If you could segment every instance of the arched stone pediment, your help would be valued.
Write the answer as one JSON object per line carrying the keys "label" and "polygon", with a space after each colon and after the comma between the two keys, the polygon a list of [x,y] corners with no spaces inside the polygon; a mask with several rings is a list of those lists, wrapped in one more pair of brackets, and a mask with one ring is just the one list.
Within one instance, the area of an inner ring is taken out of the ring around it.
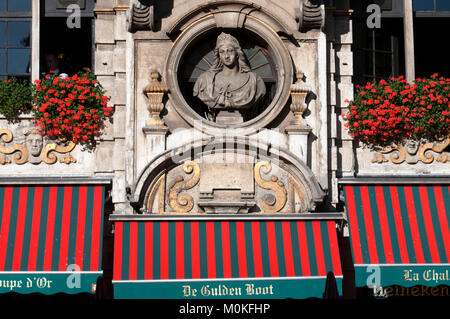
{"label": "arched stone pediment", "polygon": [[[250,16],[263,20],[272,29],[278,33],[289,35],[296,29],[296,24],[295,17],[290,15],[274,2],[270,1],[268,5],[264,7],[253,2],[237,0],[226,0],[224,1],[218,1],[203,3],[193,7],[191,11],[182,14],[173,25],[168,28],[165,32],[170,36],[182,32],[192,24],[210,15],[214,17],[215,23],[218,28],[242,28],[247,17]],[[277,10],[272,10],[269,8],[277,8]]]}
{"label": "arched stone pediment", "polygon": [[307,213],[313,211],[318,203],[322,203],[325,195],[311,170],[301,161],[289,152],[260,142],[256,142],[250,138],[232,137],[228,138],[213,138],[195,141],[187,144],[182,147],[169,150],[159,156],[144,169],[130,195],[130,201],[136,209],[145,214],[178,215],[215,214],[284,214]]}

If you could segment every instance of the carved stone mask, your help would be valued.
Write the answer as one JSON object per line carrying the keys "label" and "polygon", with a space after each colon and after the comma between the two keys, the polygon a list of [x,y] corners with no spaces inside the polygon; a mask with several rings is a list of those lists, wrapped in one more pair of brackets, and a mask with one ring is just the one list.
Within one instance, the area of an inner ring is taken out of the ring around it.
{"label": "carved stone mask", "polygon": [[26,146],[28,150],[32,156],[36,157],[40,156],[43,146],[43,138],[40,132],[32,131],[26,136]]}
{"label": "carved stone mask", "polygon": [[408,153],[408,154],[413,155],[417,153],[419,145],[419,142],[414,140],[408,140],[405,148]]}

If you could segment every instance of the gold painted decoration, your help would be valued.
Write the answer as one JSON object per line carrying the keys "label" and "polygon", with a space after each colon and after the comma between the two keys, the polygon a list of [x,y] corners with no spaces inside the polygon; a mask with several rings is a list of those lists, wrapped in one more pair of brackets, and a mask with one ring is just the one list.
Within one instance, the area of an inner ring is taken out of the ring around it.
{"label": "gold painted decoration", "polygon": [[[442,144],[434,143],[427,143],[425,144],[419,149],[418,154],[420,160],[424,163],[428,164],[433,162],[435,158],[435,155],[430,152],[426,152],[430,150],[431,150],[436,153],[442,153],[450,144],[450,138],[447,138]],[[443,162],[441,157],[441,162]]]}
{"label": "gold painted decoration", "polygon": [[189,161],[183,164],[183,169],[185,173],[191,175],[191,179],[185,180],[181,175],[176,177],[174,182],[170,188],[168,198],[169,196],[169,205],[175,212],[180,213],[186,213],[192,210],[194,206],[194,201],[191,195],[186,194],[182,194],[183,191],[188,190],[192,188],[199,182],[200,178],[200,169],[198,164],[192,161]]}
{"label": "gold painted decoration", "polygon": [[68,153],[72,151],[75,147],[75,142],[74,144],[71,140],[66,146],[62,146],[58,145],[55,143],[47,144],[44,148],[41,155],[44,162],[48,164],[52,164],[56,163],[57,159],[56,155],[52,152],[63,153]]}
{"label": "gold painted decoration", "polygon": [[6,156],[2,155],[1,157],[0,155],[0,165],[2,165],[11,164],[11,160]]}
{"label": "gold painted decoration", "polygon": [[60,159],[60,163],[63,163],[68,165],[72,163],[76,163],[77,162],[75,158],[70,154],[66,154]]}
{"label": "gold painted decoration", "polygon": [[269,162],[261,161],[256,163],[254,169],[254,175],[256,183],[262,188],[274,191],[275,193],[275,197],[270,195],[266,196],[263,196],[263,200],[259,203],[264,212],[269,213],[274,213],[278,212],[285,206],[287,199],[287,192],[285,188],[284,183],[280,181],[278,177],[272,176],[270,181],[264,180],[261,176],[261,169],[267,175],[271,170],[271,165]]}
{"label": "gold painted decoration", "polygon": [[[21,165],[27,162],[28,158],[28,152],[27,148],[23,145],[19,144],[15,144],[11,146],[13,147],[8,147],[0,146],[0,153],[6,154],[7,155],[15,153],[13,157],[15,163]],[[12,132],[6,129],[1,129],[0,132],[0,141],[4,143],[9,143],[12,141],[13,137]],[[4,160],[5,163],[11,162],[9,159],[8,160]]]}
{"label": "gold painted decoration", "polygon": [[[164,209],[165,187],[165,182],[166,174],[162,174],[153,185],[147,198],[146,208],[148,213],[152,214],[154,210],[156,207],[157,212],[160,214],[165,214]],[[158,202],[154,203],[156,198],[158,198]],[[158,205],[155,207],[155,204]]]}
{"label": "gold painted decoration", "polygon": [[446,138],[441,141],[424,143],[423,141],[412,140],[408,140],[402,145],[393,144],[393,145],[377,149],[378,153],[375,154],[374,159],[372,159],[372,163],[382,164],[389,161],[382,155],[385,154],[392,153],[390,157],[391,162],[395,164],[400,164],[406,161],[409,164],[415,164],[420,161],[425,164],[430,164],[435,160],[440,163],[446,163],[448,155],[444,151],[450,144],[450,138]]}
{"label": "gold painted decoration", "polygon": [[[296,206],[299,206],[299,212],[303,213],[308,211],[308,207],[303,189],[299,182],[291,175],[289,175],[289,198],[291,205],[291,213],[296,213]],[[297,196],[298,200],[296,202],[296,198]]]}
{"label": "gold painted decoration", "polygon": [[[401,145],[394,144],[380,149],[379,152],[382,154],[387,154],[392,153],[390,157],[390,160],[395,164],[400,164],[405,161],[406,157],[406,152],[403,146]],[[380,162],[379,157],[375,162],[379,163],[380,164],[388,161],[381,160]],[[374,160],[371,161],[374,162]]]}
{"label": "gold painted decoration", "polygon": [[[13,156],[14,163],[21,165],[26,163],[30,163],[35,165],[39,164],[43,161],[48,164],[53,164],[57,162],[58,158],[52,152],[63,154],[71,152],[75,148],[75,144],[72,142],[66,142],[65,145],[60,145],[56,143],[47,143],[45,146],[45,139],[40,130],[36,128],[32,128],[25,131],[19,139],[20,143],[16,143],[11,146],[6,145],[13,141],[13,135],[11,131],[7,129],[0,129],[0,153],[5,154],[0,157],[0,165],[10,164],[11,162],[10,158],[7,155],[15,154]],[[61,163],[69,164],[76,163],[76,159],[71,154],[67,154],[60,159]],[[23,132],[23,127],[18,130]],[[62,140],[61,143],[65,143]]]}

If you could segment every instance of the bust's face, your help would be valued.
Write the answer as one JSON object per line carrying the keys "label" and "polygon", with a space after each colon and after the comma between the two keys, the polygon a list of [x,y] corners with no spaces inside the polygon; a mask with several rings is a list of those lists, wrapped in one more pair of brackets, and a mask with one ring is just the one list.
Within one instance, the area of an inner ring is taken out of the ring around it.
{"label": "bust's face", "polygon": [[219,57],[224,66],[230,67],[234,66],[237,60],[237,53],[234,47],[229,43],[226,42],[220,46],[218,51],[219,55]]}
{"label": "bust's face", "polygon": [[406,149],[407,151],[410,155],[414,155],[417,152],[419,144],[417,141],[413,140],[409,140],[406,145]]}
{"label": "bust's face", "polygon": [[38,134],[30,134],[30,135],[26,137],[26,145],[31,155],[36,157],[39,156],[42,150],[43,144],[43,139],[42,135]]}

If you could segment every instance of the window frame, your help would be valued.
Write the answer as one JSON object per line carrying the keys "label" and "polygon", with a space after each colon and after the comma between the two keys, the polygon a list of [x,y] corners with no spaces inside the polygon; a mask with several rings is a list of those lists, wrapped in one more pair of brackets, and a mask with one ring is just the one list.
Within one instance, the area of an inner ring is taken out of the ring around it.
{"label": "window frame", "polygon": [[[30,0],[31,8],[30,6],[30,11],[0,11],[0,22],[6,23],[5,34],[5,45],[0,47],[0,48],[5,50],[5,72],[0,73],[0,78],[4,78],[16,76],[21,77],[28,77],[31,81],[33,70],[33,56],[32,52],[33,48],[33,2],[35,1]],[[12,22],[28,22],[30,26],[30,40],[28,46],[10,46],[8,42],[8,25]],[[23,73],[12,73],[8,72],[8,51],[12,49],[29,49],[29,58],[30,68],[29,72]]]}

